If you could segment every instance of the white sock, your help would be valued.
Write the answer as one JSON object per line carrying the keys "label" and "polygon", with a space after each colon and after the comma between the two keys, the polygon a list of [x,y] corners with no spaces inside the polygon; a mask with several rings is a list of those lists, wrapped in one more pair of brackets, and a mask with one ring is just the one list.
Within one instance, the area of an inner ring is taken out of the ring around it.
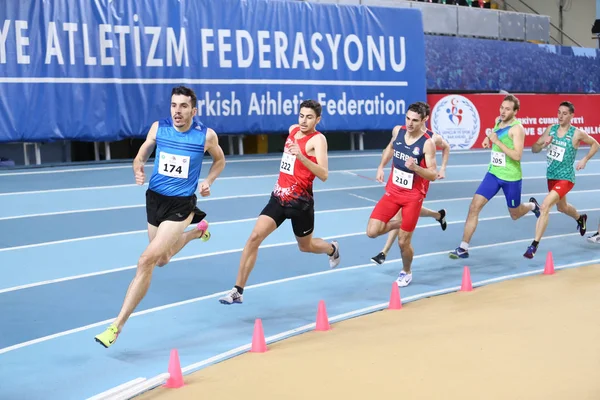
{"label": "white sock", "polygon": [[529,207],[529,210],[533,211],[535,208],[535,204],[532,202],[525,202],[527,203],[523,203],[528,209]]}
{"label": "white sock", "polygon": [[468,250],[469,244],[466,242],[462,241],[460,245],[461,248],[465,250]]}

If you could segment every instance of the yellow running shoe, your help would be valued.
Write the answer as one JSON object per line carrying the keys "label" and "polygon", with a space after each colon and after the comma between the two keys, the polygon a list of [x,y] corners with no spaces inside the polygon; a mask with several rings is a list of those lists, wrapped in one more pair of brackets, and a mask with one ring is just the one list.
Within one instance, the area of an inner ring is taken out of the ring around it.
{"label": "yellow running shoe", "polygon": [[110,347],[116,340],[118,336],[118,329],[116,325],[112,324],[103,332],[95,337],[95,341],[102,345],[106,348]]}

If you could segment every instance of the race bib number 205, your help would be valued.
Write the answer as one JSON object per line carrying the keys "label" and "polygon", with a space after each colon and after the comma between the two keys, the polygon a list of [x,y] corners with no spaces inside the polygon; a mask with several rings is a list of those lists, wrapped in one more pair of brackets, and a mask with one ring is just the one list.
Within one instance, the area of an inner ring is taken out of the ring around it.
{"label": "race bib number 205", "polygon": [[506,154],[500,152],[492,151],[491,156],[491,162],[493,166],[502,167],[506,167]]}
{"label": "race bib number 205", "polygon": [[159,174],[175,178],[188,179],[190,156],[185,156],[177,155],[161,152],[160,155],[160,159],[158,171]]}

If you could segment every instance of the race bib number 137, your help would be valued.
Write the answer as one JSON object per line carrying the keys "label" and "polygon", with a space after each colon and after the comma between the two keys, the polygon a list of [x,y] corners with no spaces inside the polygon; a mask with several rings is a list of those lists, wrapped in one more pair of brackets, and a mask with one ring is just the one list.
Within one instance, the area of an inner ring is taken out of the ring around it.
{"label": "race bib number 137", "polygon": [[547,156],[548,158],[561,162],[563,161],[564,154],[565,152],[565,148],[554,145],[550,145],[549,147],[548,145]]}
{"label": "race bib number 137", "polygon": [[160,157],[158,172],[159,174],[175,178],[188,179],[190,156],[185,156],[177,155],[161,152]]}

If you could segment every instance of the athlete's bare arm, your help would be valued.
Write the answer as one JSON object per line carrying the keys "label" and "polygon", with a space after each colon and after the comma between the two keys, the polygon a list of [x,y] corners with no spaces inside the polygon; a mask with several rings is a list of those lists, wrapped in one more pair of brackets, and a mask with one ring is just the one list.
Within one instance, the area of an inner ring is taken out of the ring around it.
{"label": "athlete's bare arm", "polygon": [[395,126],[392,131],[392,135],[391,139],[389,143],[383,151],[381,161],[378,167],[376,175],[376,179],[379,183],[384,181],[384,170],[385,166],[389,163],[393,155],[393,142],[395,141],[401,127],[402,126]]}
{"label": "athlete's bare arm", "polygon": [[551,137],[549,135],[550,131],[550,127],[547,127],[544,132],[537,141],[533,144],[531,149],[533,153],[538,153],[543,149],[549,145],[551,141]]}
{"label": "athlete's bare arm", "polygon": [[445,179],[445,174],[446,168],[449,157],[450,151],[450,146],[447,141],[443,139],[441,135],[434,133],[433,138],[436,148],[440,148],[442,151],[442,164],[438,172],[437,179]]}
{"label": "athlete's bare arm", "polygon": [[583,142],[591,146],[587,155],[584,157],[577,163],[576,168],[578,171],[585,168],[585,166],[589,160],[595,155],[599,148],[599,143],[595,139],[585,132],[580,130],[581,129],[576,129],[575,134],[573,138],[573,143],[576,148],[578,147],[580,142]]}
{"label": "athlete's bare arm", "polygon": [[510,128],[508,135],[512,134],[514,149],[509,148],[498,139],[496,133],[491,133],[489,136],[490,140],[500,148],[507,156],[516,161],[520,161],[521,160],[524,147],[525,132],[521,124],[514,126]]}
{"label": "athlete's bare arm", "polygon": [[156,120],[152,125],[147,135],[146,139],[140,148],[133,162],[133,167],[136,183],[139,185],[143,185],[145,181],[145,177],[144,166],[150,156],[154,150],[156,143],[156,135],[158,128],[159,123]]}
{"label": "athlete's bare arm", "polygon": [[313,150],[318,163],[313,162],[303,155],[299,148],[296,140],[290,148],[290,152],[300,161],[317,177],[324,182],[328,179],[328,146],[326,138],[323,134],[318,134],[307,141],[305,150],[308,155]]}
{"label": "athlete's bare arm", "polygon": [[429,139],[425,141],[424,149],[425,157],[427,168],[424,168],[416,164],[414,158],[410,157],[405,163],[406,167],[420,176],[430,181],[434,181],[437,176],[437,166],[435,154],[436,150],[433,140]]}
{"label": "athlete's bare arm", "polygon": [[210,185],[212,185],[216,178],[220,175],[224,168],[226,163],[224,153],[218,142],[218,137],[216,133],[212,128],[208,128],[207,133],[205,144],[205,152],[208,152],[211,156],[213,161],[211,167],[207,176],[204,181]]}

